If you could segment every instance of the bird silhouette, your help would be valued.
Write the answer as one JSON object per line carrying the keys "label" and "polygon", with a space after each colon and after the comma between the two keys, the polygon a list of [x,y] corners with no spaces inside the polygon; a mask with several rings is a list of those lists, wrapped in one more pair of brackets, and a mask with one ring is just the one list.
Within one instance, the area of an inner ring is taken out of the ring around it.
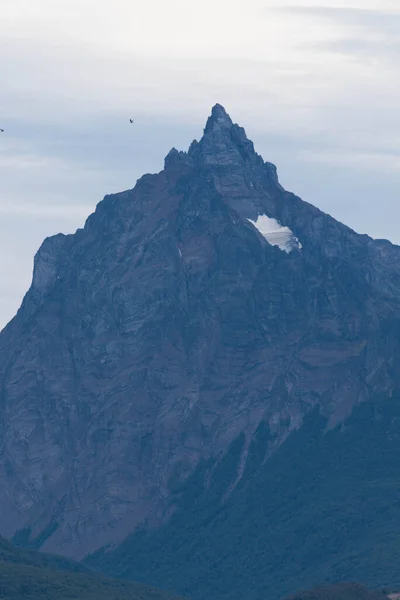
{"label": "bird silhouette", "polygon": [[5,130],[0,128],[0,132],[5,132],[3,131]]}
{"label": "bird silhouette", "polygon": [[132,119],[130,119],[130,123],[133,123],[135,121]]}

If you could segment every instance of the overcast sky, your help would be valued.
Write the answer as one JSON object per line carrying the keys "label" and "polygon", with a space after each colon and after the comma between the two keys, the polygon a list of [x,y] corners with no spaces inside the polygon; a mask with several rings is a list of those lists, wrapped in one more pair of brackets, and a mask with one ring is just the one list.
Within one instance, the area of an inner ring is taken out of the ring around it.
{"label": "overcast sky", "polygon": [[[142,173],[159,171],[171,146],[186,150],[193,138],[199,138],[213,104],[222,103],[235,122],[240,122],[264,159],[276,163],[282,185],[359,231],[400,243],[399,219],[400,161],[400,10],[398,1],[382,0],[292,0],[286,7],[281,0],[167,0],[6,0],[0,3],[0,127],[6,129],[0,138],[0,328],[14,315],[31,280],[33,257],[43,238],[61,231],[67,233],[79,228],[105,194],[131,188]],[[129,126],[129,117],[135,117],[135,126]]]}

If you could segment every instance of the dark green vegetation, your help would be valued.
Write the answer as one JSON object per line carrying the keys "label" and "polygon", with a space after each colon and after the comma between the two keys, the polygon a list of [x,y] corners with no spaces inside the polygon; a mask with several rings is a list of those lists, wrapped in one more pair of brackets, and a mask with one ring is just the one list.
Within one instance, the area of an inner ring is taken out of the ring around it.
{"label": "dark green vegetation", "polygon": [[65,559],[17,548],[0,537],[0,600],[173,600],[171,595],[163,593],[157,590],[138,584],[118,582],[99,577],[83,566]]}
{"label": "dark green vegetation", "polygon": [[371,591],[361,585],[354,583],[340,583],[342,584],[329,585],[298,593],[287,599],[288,600],[384,600],[388,598],[383,591]]}
{"label": "dark green vegetation", "polygon": [[266,463],[261,464],[272,438],[264,425],[251,447],[244,478],[225,504],[222,500],[236,476],[243,439],[238,437],[208,486],[200,468],[183,489],[175,491],[175,500],[179,508],[168,524],[153,533],[144,531],[131,536],[116,551],[95,553],[87,562],[114,576],[145,581],[198,599],[223,600],[274,600],[302,589],[337,581],[359,581],[376,588],[400,588],[400,401],[398,395],[390,399],[382,399],[360,405],[346,421],[335,429],[326,430],[326,421],[316,410],[308,415],[301,429],[292,433],[281,447]]}

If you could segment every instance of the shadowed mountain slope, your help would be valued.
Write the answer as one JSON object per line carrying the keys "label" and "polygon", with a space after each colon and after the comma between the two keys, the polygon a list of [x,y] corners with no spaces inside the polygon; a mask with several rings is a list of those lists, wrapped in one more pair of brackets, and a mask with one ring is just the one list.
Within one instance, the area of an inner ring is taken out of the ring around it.
{"label": "shadowed mountain slope", "polygon": [[383,591],[372,591],[361,585],[354,583],[344,583],[329,586],[325,586],[311,590],[298,593],[286,599],[289,600],[384,600],[388,598]]}
{"label": "shadowed mountain slope", "polygon": [[22,550],[13,546],[4,539],[0,537],[0,598],[6,600],[105,600],[178,600],[176,597],[142,585],[108,580],[103,577],[98,576],[82,566],[62,558],[31,551]]}
{"label": "shadowed mountain slope", "polygon": [[303,589],[332,582],[356,580],[375,588],[400,589],[399,563],[400,559],[400,491],[399,484],[400,462],[400,393],[389,398],[380,397],[360,404],[344,422],[327,431],[327,420],[317,408],[307,414],[300,429],[292,432],[275,453],[264,463],[264,456],[274,444],[274,435],[265,423],[260,426],[249,450],[245,472],[233,492],[228,493],[238,476],[244,437],[240,435],[218,465],[204,465],[182,486],[175,491],[174,504],[177,508],[172,518],[161,527],[136,532],[116,548],[98,552],[88,559],[88,564],[114,576],[142,580],[201,600],[206,597],[212,600],[274,600]]}

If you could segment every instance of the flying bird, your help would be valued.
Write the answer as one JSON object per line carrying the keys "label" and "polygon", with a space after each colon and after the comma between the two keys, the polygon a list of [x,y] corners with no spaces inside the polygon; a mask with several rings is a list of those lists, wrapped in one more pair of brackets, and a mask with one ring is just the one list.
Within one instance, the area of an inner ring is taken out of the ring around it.
{"label": "flying bird", "polygon": [[0,132],[5,132],[3,131],[5,130],[0,128]]}
{"label": "flying bird", "polygon": [[130,119],[130,123],[133,123],[135,121],[132,119]]}

